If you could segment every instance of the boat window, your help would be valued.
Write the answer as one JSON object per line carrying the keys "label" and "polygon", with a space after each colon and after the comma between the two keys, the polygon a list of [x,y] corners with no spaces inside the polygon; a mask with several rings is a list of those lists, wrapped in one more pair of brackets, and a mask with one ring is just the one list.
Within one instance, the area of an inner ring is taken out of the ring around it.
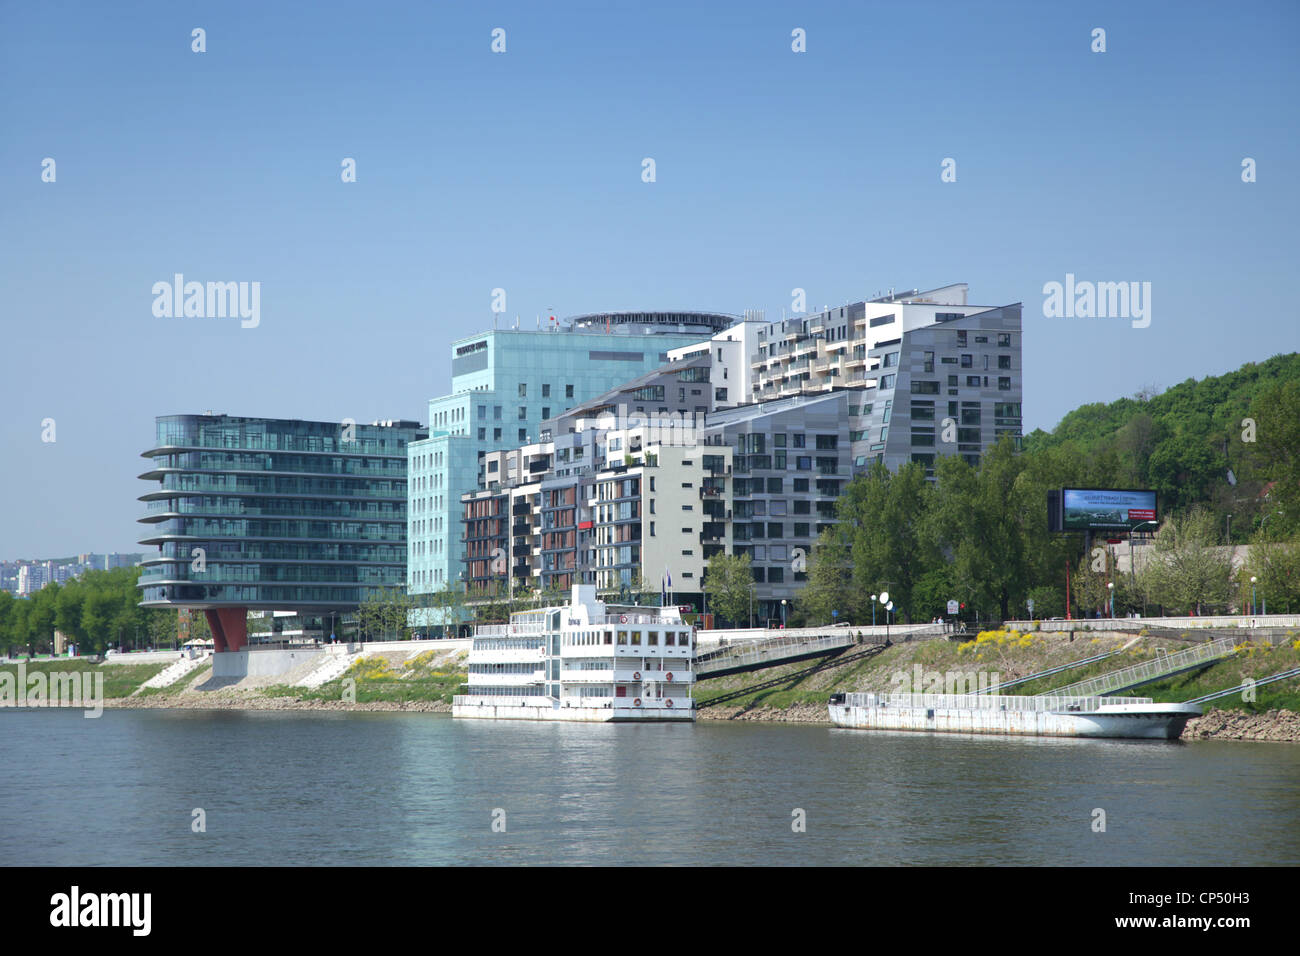
{"label": "boat window", "polygon": [[669,631],[665,633],[665,646],[673,646],[675,642],[675,632]]}
{"label": "boat window", "polygon": [[609,646],[612,642],[612,631],[604,631],[604,644]]}
{"label": "boat window", "polygon": [[620,645],[628,645],[628,632],[624,630],[620,630],[618,633],[618,639],[617,643]]}
{"label": "boat window", "polygon": [[631,644],[638,647],[641,643],[641,639],[642,633],[639,631],[634,631],[633,630]]}
{"label": "boat window", "polygon": [[685,647],[690,646],[689,633],[684,631],[680,633],[680,638],[679,642],[680,646]]}
{"label": "boat window", "polygon": [[658,632],[654,631],[650,631],[647,635],[648,639],[647,643],[651,646],[658,646]]}

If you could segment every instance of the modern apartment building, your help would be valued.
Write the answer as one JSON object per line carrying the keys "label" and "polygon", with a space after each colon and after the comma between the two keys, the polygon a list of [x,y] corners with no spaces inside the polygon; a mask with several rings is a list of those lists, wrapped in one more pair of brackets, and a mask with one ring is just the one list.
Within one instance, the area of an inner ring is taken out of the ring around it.
{"label": "modern apartment building", "polygon": [[858,469],[880,460],[893,470],[912,459],[932,468],[936,454],[961,454],[973,462],[1004,434],[1019,440],[1022,417],[1021,304],[994,307],[969,305],[966,284],[955,284],[924,292],[915,290],[829,309],[814,315],[770,325],[758,332],[758,351],[750,366],[756,402],[845,388],[865,390],[848,403],[853,464]]}
{"label": "modern apartment building", "polygon": [[[476,489],[484,457],[498,450],[514,449],[539,441],[543,422],[667,362],[669,350],[702,341],[738,322],[737,317],[716,312],[612,312],[578,316],[540,329],[493,330],[461,339],[452,344],[452,393],[429,401],[429,438],[410,445],[409,546],[408,589],[415,595],[460,586],[465,555],[461,545],[461,495]],[[702,393],[691,396],[702,413],[708,408],[710,398]],[[432,619],[417,612],[414,624],[441,623]]]}
{"label": "modern apartment building", "polygon": [[407,447],[428,434],[417,422],[387,421],[368,425],[212,415],[177,415],[157,418],[155,446],[141,455],[153,463],[140,478],[157,485],[145,495],[147,535],[139,543],[158,546],[158,555],[145,561],[140,581],[141,605],[185,607],[204,610],[218,651],[240,649],[246,641],[245,619],[248,609],[289,610],[320,624],[354,611],[371,591],[403,584],[406,564]]}
{"label": "modern apartment building", "polygon": [[[680,600],[701,607],[700,582],[708,558],[720,551],[751,556],[756,586],[754,621],[780,621],[782,600],[791,600],[806,579],[806,564],[818,535],[835,522],[835,503],[852,476],[879,460],[892,469],[914,460],[932,470],[935,454],[961,454],[973,461],[1004,434],[1019,439],[1021,418],[1020,306],[968,306],[964,284],[921,293],[915,291],[828,310],[812,317],[775,324],[747,322],[669,353],[670,362],[542,424],[539,442],[486,455],[476,490],[463,495],[461,516],[469,559],[467,582],[472,593],[568,588],[573,583],[593,584],[609,597],[671,576]],[[690,419],[691,433],[673,431]]]}

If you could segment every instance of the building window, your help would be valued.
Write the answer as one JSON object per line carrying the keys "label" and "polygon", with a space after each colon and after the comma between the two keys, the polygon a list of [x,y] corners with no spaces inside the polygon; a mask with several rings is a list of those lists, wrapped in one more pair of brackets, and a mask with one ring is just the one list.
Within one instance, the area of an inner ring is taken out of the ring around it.
{"label": "building window", "polygon": [[1011,369],[1011,355],[998,355],[998,368],[1007,370]]}
{"label": "building window", "polygon": [[1011,390],[1011,381],[1010,377],[1000,377],[998,380],[998,386],[999,390]]}
{"label": "building window", "polygon": [[550,397],[551,391],[551,385],[548,383],[542,385],[542,397]]}
{"label": "building window", "polygon": [[551,418],[550,411],[551,411],[549,407],[542,407],[542,416],[543,420]]}
{"label": "building window", "polygon": [[477,438],[481,441],[486,439],[486,427],[481,427],[477,429]]}
{"label": "building window", "polygon": [[527,393],[527,388],[526,383],[518,383],[518,393],[519,397],[526,397]]}
{"label": "building window", "polygon": [[970,354],[962,354],[960,357],[960,367],[966,369],[973,368],[973,356]]}
{"label": "building window", "polygon": [[502,406],[496,405],[493,410],[494,414],[494,420],[498,421],[502,420]]}
{"label": "building window", "polygon": [[793,492],[809,492],[809,479],[803,478],[793,478]]}
{"label": "building window", "polygon": [[494,441],[500,441],[502,438],[502,428],[494,428]]}
{"label": "building window", "polygon": [[967,376],[966,386],[971,387],[978,388],[981,384],[980,376],[976,375],[971,376]]}
{"label": "building window", "polygon": [[957,346],[962,348],[967,347],[967,330],[959,330],[956,332]]}
{"label": "building window", "polygon": [[998,347],[1007,348],[1011,347],[1011,337],[1010,333],[1000,333],[998,336]]}
{"label": "building window", "polygon": [[936,381],[918,381],[914,380],[911,384],[911,394],[933,394],[937,395],[939,391],[939,383]]}
{"label": "building window", "polygon": [[895,317],[891,314],[870,319],[869,326],[873,328],[892,323]]}
{"label": "building window", "polygon": [[566,384],[566,389],[565,398],[574,398],[574,386],[571,384]]}
{"label": "building window", "polygon": [[523,442],[527,440],[527,430],[521,427],[518,431],[518,441]]}

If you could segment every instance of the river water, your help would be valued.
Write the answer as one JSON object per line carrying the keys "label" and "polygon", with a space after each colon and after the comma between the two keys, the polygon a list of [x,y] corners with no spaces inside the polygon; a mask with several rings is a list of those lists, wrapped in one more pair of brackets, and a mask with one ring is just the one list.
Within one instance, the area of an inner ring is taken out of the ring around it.
{"label": "river water", "polygon": [[[0,713],[0,748],[7,770],[0,792],[0,865],[524,864],[959,865],[1300,865],[1300,745],[1260,743],[1111,741],[880,733],[780,724],[613,725],[470,721],[429,714],[154,710],[110,710],[92,721],[77,711],[45,710]],[[195,809],[202,809],[206,832],[194,832]],[[1094,832],[1097,809],[1105,812],[1105,832]]]}

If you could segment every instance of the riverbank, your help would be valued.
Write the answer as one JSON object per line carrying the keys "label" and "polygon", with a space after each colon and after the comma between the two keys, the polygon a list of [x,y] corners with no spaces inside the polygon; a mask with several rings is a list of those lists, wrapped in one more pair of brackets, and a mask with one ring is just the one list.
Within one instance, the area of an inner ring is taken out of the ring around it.
{"label": "riverbank", "polygon": [[[698,720],[708,722],[733,720],[830,726],[826,707],[831,693],[907,691],[971,692],[1091,657],[1107,655],[1104,660],[1016,686],[1010,693],[1032,694],[1188,647],[1188,641],[1083,630],[1072,635],[995,631],[966,641],[922,640],[898,643],[876,654],[817,671],[817,660],[701,682],[694,687]],[[162,667],[105,667],[106,709],[211,709],[447,713],[467,678],[465,652],[388,650],[356,659],[344,674],[314,689],[283,682],[302,678],[296,672],[274,677],[247,677],[236,682],[213,679],[210,661],[163,688],[142,687]],[[1205,716],[1189,722],[1182,739],[1300,742],[1300,681],[1292,679],[1258,688],[1252,702],[1234,696],[1217,701]],[[1243,643],[1231,657],[1168,680],[1144,686],[1134,693],[1161,701],[1183,701],[1300,665],[1300,640],[1275,645]],[[40,662],[37,669],[66,668],[65,662]],[[304,664],[304,674],[318,666]],[[98,669],[87,663],[74,668]],[[710,700],[729,697],[715,706]]]}
{"label": "riverbank", "polygon": [[327,699],[264,694],[257,691],[220,692],[214,691],[128,697],[108,699],[104,702],[105,709],[271,710],[376,712],[391,711],[434,713],[450,713],[451,704],[440,700],[378,700],[351,702],[338,699]]}

